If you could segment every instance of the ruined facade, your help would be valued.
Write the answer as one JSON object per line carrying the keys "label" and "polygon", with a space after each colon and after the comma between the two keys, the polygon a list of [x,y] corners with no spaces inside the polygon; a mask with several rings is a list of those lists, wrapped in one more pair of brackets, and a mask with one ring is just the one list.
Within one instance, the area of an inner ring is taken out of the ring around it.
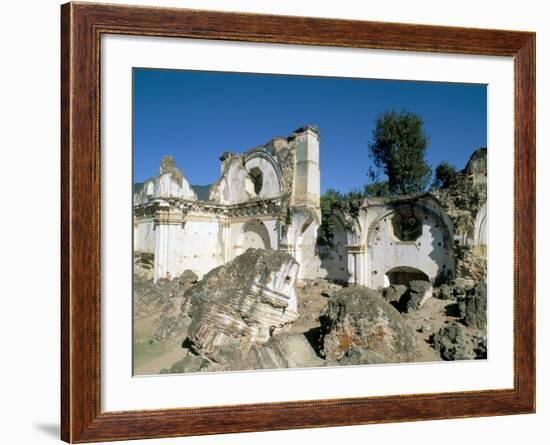
{"label": "ruined facade", "polygon": [[293,256],[300,265],[299,278],[314,278],[320,275],[320,262],[315,253],[316,234],[320,223],[319,131],[314,127],[304,127],[285,138],[275,138],[265,144],[242,153],[224,153],[221,157],[221,177],[213,184],[204,188],[192,187],[170,157],[163,158],[158,176],[139,185],[134,194],[134,253],[137,262],[151,262],[153,279],[176,277],[186,270],[191,270],[201,277],[210,270],[226,263],[250,248],[261,248],[285,251]]}
{"label": "ruined facade", "polygon": [[375,288],[408,283],[412,280],[425,280],[434,284],[456,277],[458,267],[472,255],[484,255],[487,241],[486,222],[486,149],[475,152],[465,169],[458,173],[448,188],[415,195],[383,198],[365,198],[353,212],[338,212],[330,246],[318,244],[317,235],[321,222],[320,207],[319,132],[315,127],[307,126],[299,129],[286,138],[275,138],[265,144],[241,153],[224,153],[221,157],[221,177],[209,187],[192,187],[170,157],[163,158],[158,176],[139,185],[134,192],[134,253],[137,264],[150,264],[152,279],[172,278],[189,269],[201,277],[214,268],[225,264],[250,248],[279,250],[290,254],[300,266],[297,279],[321,278]]}
{"label": "ruined facade", "polygon": [[486,269],[487,221],[487,153],[485,148],[475,151],[464,169],[456,173],[448,186],[413,195],[403,195],[380,198],[366,198],[352,211],[336,212],[331,245],[319,245],[318,250],[322,263],[321,269],[327,272],[327,279],[377,288],[397,284],[407,284],[414,280],[430,281],[434,286],[459,276],[468,275],[477,281],[485,278]]}

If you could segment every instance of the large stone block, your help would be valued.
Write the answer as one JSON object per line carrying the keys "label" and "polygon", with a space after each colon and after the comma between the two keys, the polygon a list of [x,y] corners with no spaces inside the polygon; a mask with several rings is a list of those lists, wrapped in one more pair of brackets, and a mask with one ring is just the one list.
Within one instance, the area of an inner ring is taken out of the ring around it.
{"label": "large stone block", "polygon": [[227,357],[247,353],[251,346],[264,344],[278,331],[298,318],[297,303],[294,287],[299,268],[298,264],[290,255],[272,250],[250,249],[227,264],[212,270],[200,281],[186,292],[182,308],[192,319],[188,332],[188,339],[191,349],[214,362],[224,361]]}
{"label": "large stone block", "polygon": [[463,296],[458,300],[460,315],[467,326],[480,329],[486,328],[487,322],[487,291],[485,283],[481,283],[472,289],[464,296]]}
{"label": "large stone block", "polygon": [[358,359],[365,358],[363,363],[396,362],[412,361],[416,343],[414,334],[401,315],[391,304],[385,301],[377,291],[361,286],[355,286],[339,290],[332,296],[325,313],[321,316],[323,352],[328,362],[342,361],[358,364]]}

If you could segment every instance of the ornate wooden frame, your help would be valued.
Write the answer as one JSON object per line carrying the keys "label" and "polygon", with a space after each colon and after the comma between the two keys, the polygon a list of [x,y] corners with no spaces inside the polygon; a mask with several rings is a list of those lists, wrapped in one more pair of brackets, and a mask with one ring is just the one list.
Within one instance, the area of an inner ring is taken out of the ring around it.
{"label": "ornate wooden frame", "polygon": [[[69,3],[61,6],[61,110],[61,199],[61,300],[61,438],[69,442],[83,442],[268,430],[528,413],[535,412],[535,33],[281,16],[83,3]],[[103,33],[282,43],[506,56],[514,57],[515,91],[514,305],[514,389],[280,403],[122,412],[102,412],[100,406],[100,194],[100,38]]]}

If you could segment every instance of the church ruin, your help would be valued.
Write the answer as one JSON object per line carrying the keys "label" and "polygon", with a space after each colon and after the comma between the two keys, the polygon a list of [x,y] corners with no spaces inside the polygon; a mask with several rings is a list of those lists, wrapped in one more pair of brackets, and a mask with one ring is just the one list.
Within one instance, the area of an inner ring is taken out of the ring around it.
{"label": "church ruin", "polygon": [[457,173],[450,187],[421,194],[380,198],[365,198],[354,212],[337,212],[330,246],[318,243],[318,231],[321,224],[319,151],[320,137],[317,127],[307,126],[298,129],[287,137],[276,137],[267,143],[241,153],[224,153],[221,157],[221,176],[215,183],[205,187],[191,186],[169,155],[162,159],[158,176],[135,187],[133,200],[134,260],[139,266],[148,266],[153,280],[176,277],[186,270],[192,270],[199,278],[216,267],[224,265],[250,248],[272,249],[289,253],[299,265],[298,279],[324,279],[376,288],[423,279],[434,284],[459,276],[472,255],[484,254],[487,241],[486,216],[486,149],[476,151],[463,171]]}

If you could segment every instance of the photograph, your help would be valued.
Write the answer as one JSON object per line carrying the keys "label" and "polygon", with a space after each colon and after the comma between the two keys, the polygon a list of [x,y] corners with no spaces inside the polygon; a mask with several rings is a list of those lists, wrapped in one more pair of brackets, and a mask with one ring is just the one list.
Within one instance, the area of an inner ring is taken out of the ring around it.
{"label": "photograph", "polygon": [[147,375],[369,365],[487,359],[487,84],[160,69],[134,67],[132,71],[133,191],[133,376]]}

